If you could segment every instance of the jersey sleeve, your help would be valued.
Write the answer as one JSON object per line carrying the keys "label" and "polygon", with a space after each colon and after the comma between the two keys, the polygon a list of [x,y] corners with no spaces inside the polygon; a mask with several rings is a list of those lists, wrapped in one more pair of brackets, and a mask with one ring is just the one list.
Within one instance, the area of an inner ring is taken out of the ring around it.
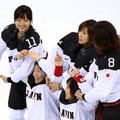
{"label": "jersey sleeve", "polygon": [[67,82],[66,84],[67,80],[71,77],[69,74],[66,74],[63,79],[61,83],[64,90],[67,86]]}
{"label": "jersey sleeve", "polygon": [[79,70],[81,75],[84,76],[88,73],[82,66],[80,69],[81,70]]}
{"label": "jersey sleeve", "polygon": [[120,76],[120,70],[114,71],[116,70],[105,69],[100,71],[99,70],[98,76],[99,76],[94,88],[88,92],[85,96],[85,100],[91,103],[96,101],[100,101],[99,100],[103,102],[106,102],[106,100],[110,100],[113,101],[111,100],[116,99],[116,100],[119,98],[114,98],[114,96],[113,98],[114,94],[120,94],[119,91],[118,83],[117,85],[116,82],[120,79],[119,74]]}
{"label": "jersey sleeve", "polygon": [[49,54],[47,60],[52,64],[54,64],[54,59],[57,51],[60,55],[63,55],[63,50],[57,45],[55,46],[54,47]]}
{"label": "jersey sleeve", "polygon": [[42,69],[49,77],[53,75],[54,75],[54,71],[55,67],[54,64],[52,64],[48,61],[45,59],[41,59],[41,61],[40,59],[38,63],[39,65]]}
{"label": "jersey sleeve", "polygon": [[47,75],[50,79],[51,81],[55,81],[56,82],[61,83],[61,82],[63,78],[63,76],[62,75],[58,77],[54,75],[55,65],[50,63],[49,61],[45,59],[41,59],[41,61],[40,59],[38,63],[39,65],[42,69]]}
{"label": "jersey sleeve", "polygon": [[82,93],[86,94],[87,93],[94,87],[91,85],[91,84],[86,81],[87,82],[79,83],[78,83],[80,90],[81,88]]}
{"label": "jersey sleeve", "polygon": [[19,82],[19,81],[24,79],[25,77],[30,75],[32,72],[34,65],[34,60],[30,58],[25,57],[23,61],[19,67],[15,70],[13,74],[11,74],[11,78],[15,83]]}
{"label": "jersey sleeve", "polygon": [[[31,59],[33,58],[24,57],[23,61],[21,63],[16,70],[15,70],[13,74],[11,74],[11,79],[15,82],[17,83],[18,82],[21,80],[22,80],[27,76],[28,76],[32,73],[35,61],[36,60]],[[46,52],[42,44],[40,43],[39,45],[30,49],[30,51],[34,51],[40,54],[42,56],[40,57],[45,57],[46,56]],[[20,63],[19,60],[18,63]],[[16,62],[15,65],[17,65]]]}

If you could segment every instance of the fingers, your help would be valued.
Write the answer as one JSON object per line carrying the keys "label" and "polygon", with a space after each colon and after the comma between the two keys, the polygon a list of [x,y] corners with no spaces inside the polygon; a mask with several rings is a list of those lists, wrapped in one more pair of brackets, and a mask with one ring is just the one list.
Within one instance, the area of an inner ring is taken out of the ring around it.
{"label": "fingers", "polygon": [[56,54],[55,58],[58,59],[62,59],[62,57],[57,51]]}
{"label": "fingers", "polygon": [[70,74],[69,72],[70,76],[74,77],[76,74],[80,74],[80,73],[79,69],[77,69],[70,67],[71,69]]}
{"label": "fingers", "polygon": [[53,92],[57,91],[58,89],[58,83],[57,82],[49,81],[48,85],[47,85],[49,89]]}
{"label": "fingers", "polygon": [[29,51],[27,50],[22,50],[21,53],[24,57],[25,56],[27,55]]}
{"label": "fingers", "polygon": [[2,75],[1,76],[0,78],[6,83],[8,82],[7,79],[8,78]]}
{"label": "fingers", "polygon": [[30,51],[26,50],[24,50],[20,51],[20,52],[17,56],[17,60],[23,59],[28,53]]}
{"label": "fingers", "polygon": [[82,98],[83,92],[82,94],[81,90],[77,90],[75,94],[76,98],[79,100],[84,100]]}
{"label": "fingers", "polygon": [[54,62],[56,66],[62,66],[64,62],[62,57],[57,51],[54,59]]}

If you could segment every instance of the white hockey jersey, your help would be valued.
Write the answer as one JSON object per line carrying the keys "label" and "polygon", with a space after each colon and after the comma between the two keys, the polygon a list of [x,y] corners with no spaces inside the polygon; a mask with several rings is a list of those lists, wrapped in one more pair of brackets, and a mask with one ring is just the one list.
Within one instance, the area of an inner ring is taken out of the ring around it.
{"label": "white hockey jersey", "polygon": [[27,120],[60,120],[60,115],[58,107],[59,109],[59,103],[58,101],[53,94],[48,88],[45,83],[43,84],[39,84],[35,86],[32,88],[31,89],[29,85],[28,84],[27,90],[27,94],[26,98],[27,102],[27,110],[28,108],[27,115]]}
{"label": "white hockey jersey", "polygon": [[84,101],[81,101],[83,102],[76,100],[78,99],[74,99],[72,102],[68,103],[66,102],[68,101],[61,97],[65,95],[61,95],[64,94],[63,90],[60,97],[60,112],[61,120],[94,120],[95,118],[95,110],[94,106],[91,105]]}
{"label": "white hockey jersey", "polygon": [[[90,102],[88,103],[93,103],[93,102],[101,100],[99,101],[103,102],[108,103],[114,102],[120,99],[120,85],[119,87],[120,83],[120,61],[119,63],[120,58],[120,54],[118,53],[117,52],[117,56],[115,52],[114,54],[111,54],[114,56],[108,56],[104,57],[99,59],[101,59],[99,64],[95,62],[98,62],[96,61],[95,60],[91,66],[90,70],[91,72],[85,77],[90,78],[92,77],[90,76],[94,76],[94,81],[93,85],[94,85],[93,89],[90,90],[85,96],[86,101]],[[103,63],[104,61],[104,65]]]}
{"label": "white hockey jersey", "polygon": [[46,52],[43,46],[42,40],[41,40],[39,35],[34,29],[31,25],[29,29],[25,34],[25,35],[18,39],[17,36],[17,30],[15,26],[15,24],[11,24],[2,31],[0,41],[0,58],[5,50],[7,51],[7,53],[10,67],[9,72],[10,72],[12,81],[16,83],[20,81],[21,80],[26,79],[26,77],[30,75],[32,71],[34,66],[34,62],[35,62],[33,59],[25,57],[24,59],[16,61],[16,56],[21,50],[25,49],[35,51],[41,54],[42,57],[46,57]]}

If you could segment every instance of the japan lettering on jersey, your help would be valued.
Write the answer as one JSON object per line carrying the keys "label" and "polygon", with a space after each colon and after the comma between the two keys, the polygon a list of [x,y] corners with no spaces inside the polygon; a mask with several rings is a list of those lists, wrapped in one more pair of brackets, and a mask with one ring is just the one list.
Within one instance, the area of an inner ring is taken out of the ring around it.
{"label": "japan lettering on jersey", "polygon": [[50,91],[46,85],[46,84],[41,83],[37,85],[35,85],[35,86],[31,88],[29,84],[28,83],[26,97],[28,111],[27,112],[27,119],[30,120],[40,120],[38,119],[45,120],[60,120],[60,116],[58,106],[59,108],[58,104],[59,105],[58,101],[51,91]]}
{"label": "japan lettering on jersey", "polygon": [[75,103],[65,105],[61,103],[60,108],[60,110],[61,120],[74,120],[75,119],[76,107],[77,104]]}

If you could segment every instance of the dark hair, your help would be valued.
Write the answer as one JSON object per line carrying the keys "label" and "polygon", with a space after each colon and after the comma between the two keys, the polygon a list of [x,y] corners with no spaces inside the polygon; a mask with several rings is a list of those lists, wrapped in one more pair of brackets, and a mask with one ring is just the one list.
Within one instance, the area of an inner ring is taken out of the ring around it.
{"label": "dark hair", "polygon": [[87,29],[88,34],[89,36],[89,40],[87,44],[86,43],[86,47],[88,47],[92,45],[92,37],[91,30],[92,32],[92,27],[95,25],[96,21],[92,19],[88,19],[90,20],[87,20],[81,23],[78,28],[78,32],[82,30],[82,29],[86,27]]}
{"label": "dark hair", "polygon": [[37,65],[40,69],[41,71],[42,69],[39,65],[37,61],[35,61],[34,66]]}
{"label": "dark hair", "polygon": [[37,65],[43,73],[44,76],[46,76],[46,74],[39,65],[37,61],[34,63],[34,69],[36,64]]}
{"label": "dark hair", "polygon": [[93,43],[96,47],[96,51],[97,49],[98,54],[103,55],[107,53],[111,50],[115,50],[120,51],[120,41],[115,28],[110,22],[106,21],[100,21],[96,23],[93,28],[92,34],[93,38],[92,41],[93,39]]}
{"label": "dark hair", "polygon": [[73,97],[74,98],[75,97],[75,93],[79,88],[77,82],[72,78],[74,77],[70,77],[67,81],[67,84],[70,89],[70,93]]}
{"label": "dark hair", "polygon": [[14,21],[19,18],[25,19],[25,15],[31,22],[32,20],[32,10],[30,9],[31,8],[25,5],[22,5],[20,6],[15,10],[14,15]]}

